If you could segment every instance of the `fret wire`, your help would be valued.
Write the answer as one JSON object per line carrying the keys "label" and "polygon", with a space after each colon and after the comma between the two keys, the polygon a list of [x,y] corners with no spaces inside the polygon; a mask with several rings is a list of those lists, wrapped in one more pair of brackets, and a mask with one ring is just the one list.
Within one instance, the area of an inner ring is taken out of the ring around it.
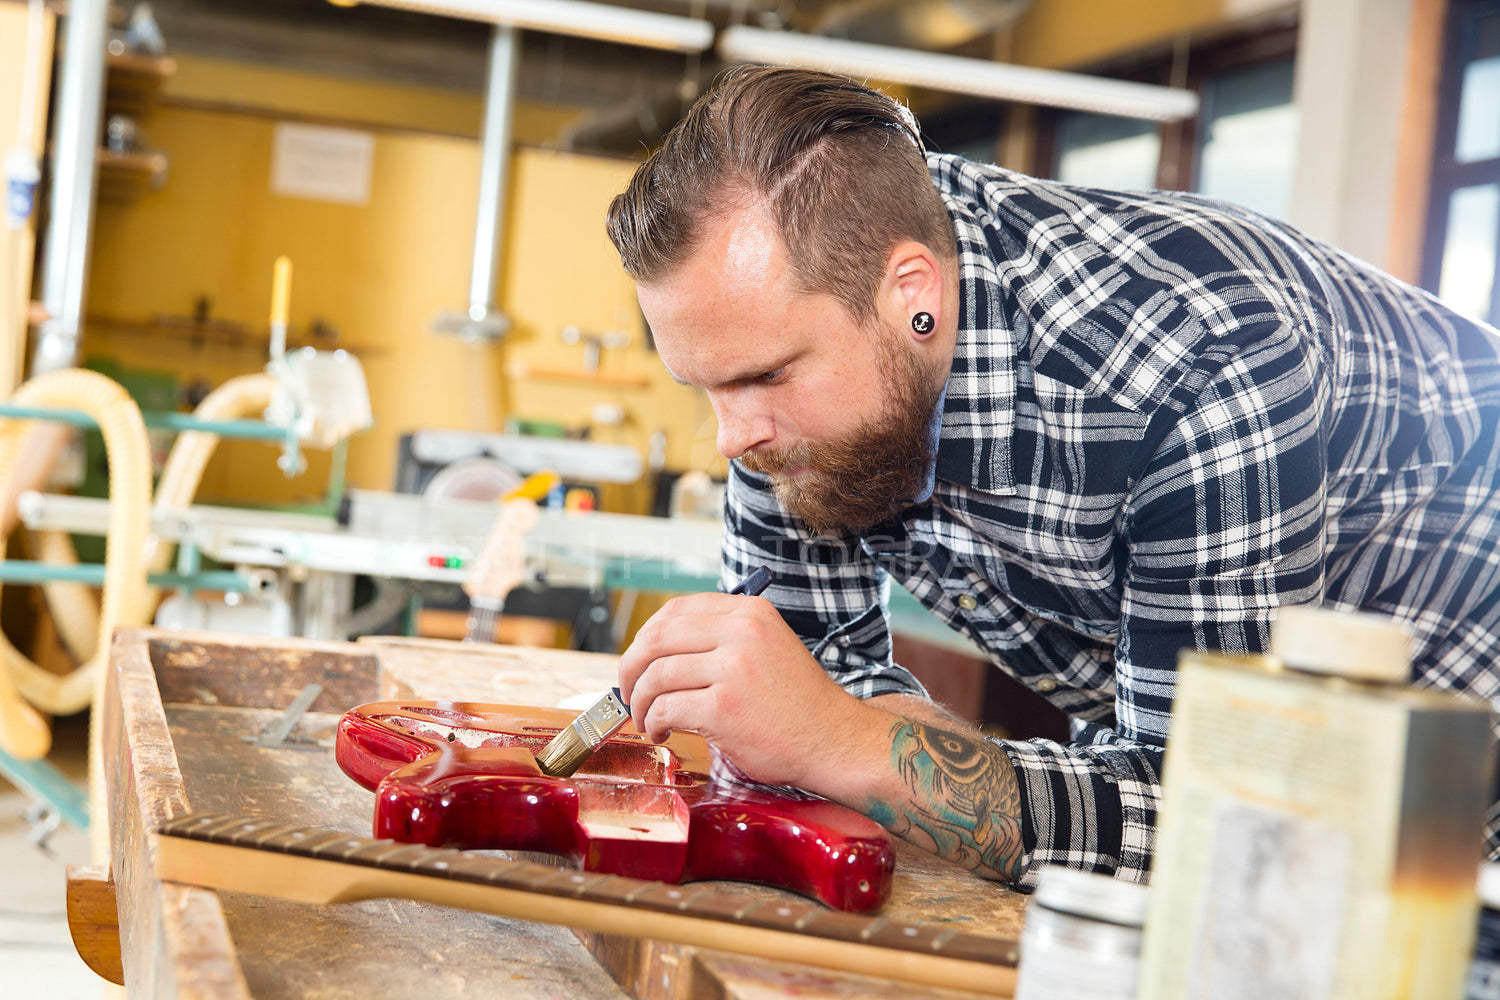
{"label": "fret wire", "polygon": [[686,895],[677,903],[675,908],[679,910],[685,910],[704,898],[713,895],[708,889],[698,889],[690,895]]}
{"label": "fret wire", "polygon": [[640,880],[633,878],[609,874],[591,887],[591,892],[596,895],[607,897],[612,901],[620,901],[627,900]]}
{"label": "fret wire", "polygon": [[951,928],[944,931],[940,934],[931,942],[930,946],[933,951],[941,951],[950,942],[961,936],[961,932],[956,929]]}
{"label": "fret wire", "polygon": [[222,814],[187,814],[170,820],[163,824],[162,831],[181,836],[194,836],[197,830],[220,819]]}
{"label": "fret wire", "polygon": [[[599,875],[580,871],[558,870],[550,877],[541,881],[545,889],[560,895],[579,896],[588,894],[593,883],[600,881],[605,877]],[[547,883],[560,883],[553,886]]]}
{"label": "fret wire", "polygon": [[533,862],[510,862],[503,868],[498,866],[485,876],[485,881],[495,884],[499,883],[529,891],[540,891],[535,888],[535,884],[548,875],[553,874],[553,870]]}
{"label": "fret wire", "polygon": [[815,911],[806,914],[798,919],[793,925],[796,930],[803,930],[809,924],[817,919],[820,914]]}
{"label": "fret wire", "polygon": [[209,837],[219,837],[234,840],[234,830],[245,825],[245,817],[223,815],[216,818],[212,824],[206,824],[198,829],[200,836]]}
{"label": "fret wire", "polygon": [[[267,847],[282,853],[295,854],[319,858],[336,842],[347,839],[348,835],[333,831],[307,829],[303,831],[294,831],[281,841]],[[295,837],[298,832],[306,833],[306,837]]]}
{"label": "fret wire", "polygon": [[380,867],[393,867],[406,864],[396,859],[404,853],[411,853],[414,859],[419,858],[429,849],[423,845],[405,844],[392,841],[375,843],[385,845],[386,850],[377,857],[368,858],[368,863]]}
{"label": "fret wire", "polygon": [[633,904],[637,901],[638,897],[656,887],[655,883],[647,882],[637,887],[624,898],[625,902]]}
{"label": "fret wire", "polygon": [[804,905],[790,904],[784,902],[768,900],[756,900],[754,905],[746,908],[739,918],[744,924],[767,927],[773,929],[782,929],[789,925],[796,926],[799,919],[798,914],[811,908]]}
{"label": "fret wire", "polygon": [[413,870],[420,873],[431,874],[446,878],[451,877],[448,871],[451,858],[462,853],[452,849],[429,848],[430,853],[416,860],[411,866]]}
{"label": "fret wire", "polygon": [[291,824],[277,824],[251,834],[247,833],[242,839],[252,843],[257,847],[265,847],[269,841],[276,840],[296,831],[300,828]]}
{"label": "fret wire", "polygon": [[[343,860],[354,861],[353,855],[372,844],[369,840],[342,834],[338,841],[328,843],[320,848],[323,856],[332,856]],[[372,863],[360,859],[358,863]]]}

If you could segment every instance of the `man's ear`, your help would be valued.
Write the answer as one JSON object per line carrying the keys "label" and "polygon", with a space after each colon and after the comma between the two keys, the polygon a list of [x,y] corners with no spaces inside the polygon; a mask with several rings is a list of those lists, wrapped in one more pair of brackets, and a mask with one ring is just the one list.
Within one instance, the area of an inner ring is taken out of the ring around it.
{"label": "man's ear", "polygon": [[942,273],[936,254],[924,244],[912,240],[897,245],[889,255],[882,295],[883,302],[893,314],[891,318],[906,326],[910,324],[912,317],[924,312],[940,319],[943,293]]}

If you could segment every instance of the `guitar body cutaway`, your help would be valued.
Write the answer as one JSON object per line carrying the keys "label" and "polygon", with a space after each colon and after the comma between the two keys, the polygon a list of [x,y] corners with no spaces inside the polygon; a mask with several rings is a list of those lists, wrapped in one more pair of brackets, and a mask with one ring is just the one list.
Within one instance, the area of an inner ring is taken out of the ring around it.
{"label": "guitar body cutaway", "polygon": [[894,848],[880,825],[836,803],[756,786],[710,781],[710,748],[696,734],[676,733],[662,746],[652,744],[627,724],[569,778],[547,777],[536,765],[535,754],[575,716],[564,710],[484,704],[416,701],[371,703],[346,712],[338,727],[336,757],[345,774],[376,793],[374,836],[404,842],[472,850],[497,849],[557,854],[589,871],[674,883],[710,879],[749,881],[788,889],[850,913],[879,909],[889,896],[894,868]]}

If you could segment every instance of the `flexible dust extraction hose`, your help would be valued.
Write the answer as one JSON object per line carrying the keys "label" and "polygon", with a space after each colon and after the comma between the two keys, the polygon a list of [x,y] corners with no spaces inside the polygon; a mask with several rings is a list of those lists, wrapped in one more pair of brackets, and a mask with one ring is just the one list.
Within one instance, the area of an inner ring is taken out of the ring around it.
{"label": "flexible dust extraction hose", "polygon": [[[55,581],[42,584],[47,605],[62,643],[78,664],[86,662],[94,655],[99,628],[100,606],[93,588],[85,584]],[[30,534],[30,550],[34,559],[47,564],[68,566],[77,565],[78,559],[71,535],[60,531],[37,531]]]}
{"label": "flexible dust extraction hose", "polygon": [[[219,441],[219,435],[202,431],[186,431],[178,435],[158,481],[152,509],[157,515],[185,510],[193,500],[207,464]],[[83,584],[58,582],[43,585],[62,642],[78,662],[85,662],[93,656],[98,635],[99,607],[90,587]],[[258,373],[231,378],[204,398],[194,412],[196,418],[207,421],[259,416],[269,405],[276,381],[269,375]],[[35,532],[36,558],[49,564],[73,565],[78,561],[69,535],[62,531]],[[146,541],[150,572],[160,572],[170,568],[175,546],[152,537]],[[119,624],[145,624],[160,598],[156,588],[148,588],[142,602],[143,618]]]}
{"label": "flexible dust extraction hose", "polygon": [[[204,431],[186,431],[178,435],[157,485],[153,509],[156,514],[170,513],[187,509],[195,496],[205,468],[219,441],[219,435]],[[277,381],[270,374],[256,373],[232,378],[208,394],[194,410],[193,417],[205,421],[226,420],[260,416],[270,405]],[[149,554],[151,571],[158,572],[168,569],[175,549],[171,544],[158,541],[154,552]],[[147,607],[155,605],[153,593]]]}
{"label": "flexible dust extraction hose", "polygon": [[[50,749],[50,732],[45,721],[16,696],[53,715],[76,712],[91,704],[102,705],[110,634],[116,623],[144,621],[146,581],[145,544],[149,528],[151,469],[149,443],[138,407],[121,386],[101,374],[81,369],[66,369],[43,374],[23,384],[12,399],[18,406],[80,409],[100,425],[110,466],[109,490],[110,508],[104,591],[95,656],[69,674],[59,677],[29,661],[0,634],[0,676],[0,747],[19,759],[37,759]],[[108,826],[102,819],[105,814],[101,732],[103,712],[94,711],[90,720],[89,775],[91,814],[100,819],[91,828],[95,858],[102,860],[108,856]],[[0,483],[9,478],[32,421],[7,421],[0,428]]]}
{"label": "flexible dust extraction hose", "polygon": [[[0,653],[22,695],[35,706],[54,715],[81,711],[92,701],[94,665],[107,650],[109,634],[117,623],[143,623],[145,604],[145,543],[149,527],[151,464],[145,428],[137,406],[121,386],[101,374],[79,369],[70,369],[44,374],[24,384],[12,400],[19,405],[66,408],[83,411],[100,424],[109,460],[110,513],[103,603],[94,656],[81,667],[61,678],[29,661],[0,636]],[[0,433],[0,481],[7,476],[29,422],[7,421]]]}

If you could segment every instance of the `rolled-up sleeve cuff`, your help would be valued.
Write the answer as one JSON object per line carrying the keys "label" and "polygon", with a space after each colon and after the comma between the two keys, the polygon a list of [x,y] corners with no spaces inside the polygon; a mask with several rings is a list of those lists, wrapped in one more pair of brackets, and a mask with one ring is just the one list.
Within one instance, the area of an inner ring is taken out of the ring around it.
{"label": "rolled-up sleeve cuff", "polygon": [[1075,748],[1066,748],[1047,740],[1000,741],[1015,769],[1019,789],[1023,851],[1019,886],[1034,889],[1039,866],[1050,864],[1105,873],[1143,882],[1146,873],[1120,871],[1122,844],[1126,839],[1118,784],[1108,768]]}

